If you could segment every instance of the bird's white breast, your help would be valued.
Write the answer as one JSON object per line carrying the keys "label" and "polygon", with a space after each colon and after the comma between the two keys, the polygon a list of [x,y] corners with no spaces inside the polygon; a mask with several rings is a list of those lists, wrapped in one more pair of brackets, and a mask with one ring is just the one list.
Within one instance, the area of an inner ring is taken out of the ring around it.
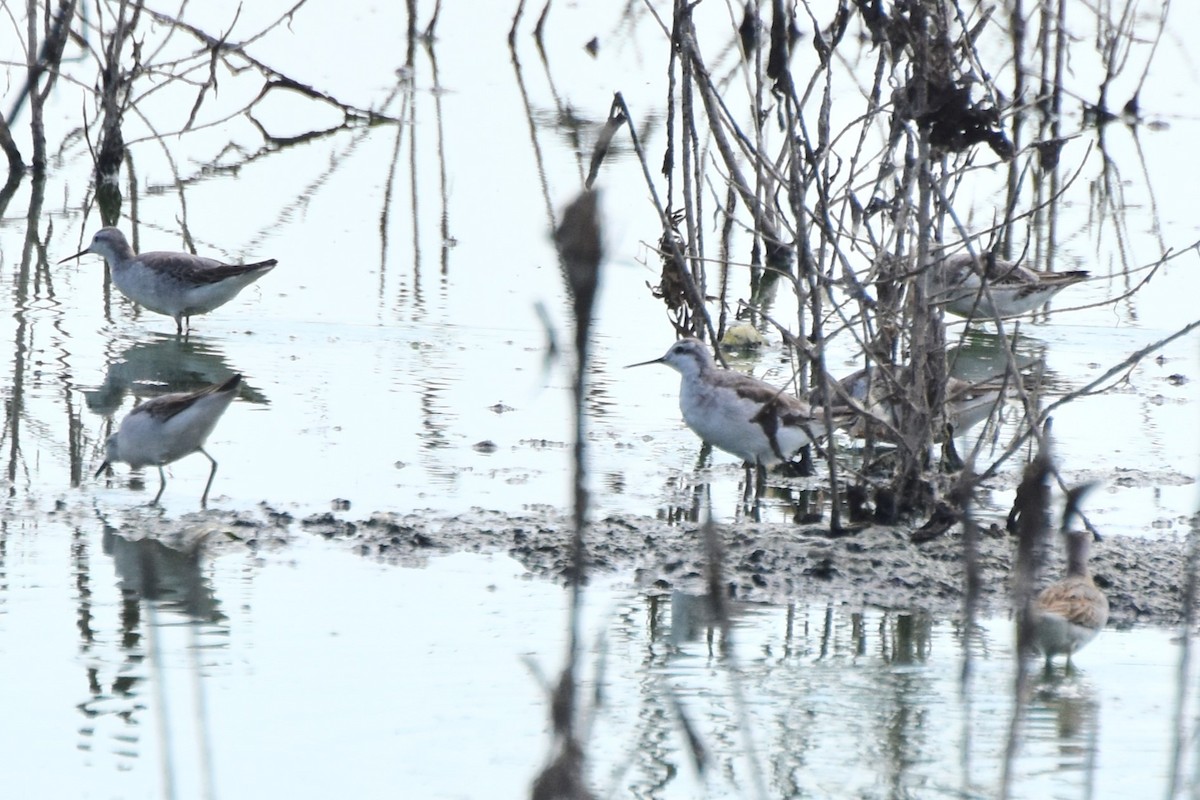
{"label": "bird's white breast", "polygon": [[[698,379],[692,380],[684,379],[680,393],[680,408],[685,422],[700,438],[718,448],[751,463],[759,462],[766,466],[779,462],[762,427],[756,422],[751,421],[761,409],[761,405],[739,395],[732,388],[712,386]],[[782,437],[780,443],[785,455],[789,454]]]}

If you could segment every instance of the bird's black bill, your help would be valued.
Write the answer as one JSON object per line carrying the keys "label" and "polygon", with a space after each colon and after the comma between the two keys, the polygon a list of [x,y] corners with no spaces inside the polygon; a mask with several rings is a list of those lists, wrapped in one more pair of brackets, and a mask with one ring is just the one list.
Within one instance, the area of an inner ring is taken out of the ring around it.
{"label": "bird's black bill", "polygon": [[102,473],[103,473],[111,467],[111,462],[105,460],[94,475],[94,479],[100,477]]}
{"label": "bird's black bill", "polygon": [[64,263],[68,261],[76,259],[84,255],[90,254],[88,253],[91,251],[85,250],[76,254],[63,259],[56,263],[60,264]]}
{"label": "bird's black bill", "polygon": [[647,365],[663,363],[663,358],[662,357],[644,362],[640,362],[628,365],[624,368],[630,368]]}

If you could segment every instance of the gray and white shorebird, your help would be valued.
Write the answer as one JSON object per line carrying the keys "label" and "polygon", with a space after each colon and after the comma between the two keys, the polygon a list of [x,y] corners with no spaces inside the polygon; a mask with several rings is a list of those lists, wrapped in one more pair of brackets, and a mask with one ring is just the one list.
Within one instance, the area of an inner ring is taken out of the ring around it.
{"label": "gray and white shorebird", "polygon": [[213,464],[200,504],[205,507],[218,464],[204,449],[205,442],[237,394],[242,380],[241,375],[235,375],[222,383],[210,386],[194,392],[169,394],[153,398],[135,407],[123,420],[117,432],[107,439],[105,460],[96,473],[97,478],[114,463],[123,462],[136,469],[148,465],[157,466],[160,477],[160,488],[151,504],[157,503],[165,488],[166,481],[163,466],[196,452],[202,453]]}
{"label": "gray and white shorebird", "polygon": [[1106,596],[1095,584],[1088,567],[1089,550],[1092,534],[1085,531],[1064,532],[1068,561],[1066,577],[1043,589],[1035,599],[1030,614],[1034,629],[1034,642],[1045,657],[1048,670],[1055,655],[1065,655],[1070,667],[1072,654],[1092,640],[1106,625],[1109,614],[1109,605]]}
{"label": "gray and white shorebird", "polygon": [[190,316],[207,313],[229,302],[243,289],[273,269],[277,261],[272,259],[246,264],[226,264],[213,259],[182,252],[156,251],[136,254],[120,230],[113,227],[105,227],[98,231],[86,249],[59,262],[65,262],[89,254],[101,255],[107,262],[118,290],[131,300],[154,312],[172,317],[177,324],[177,333],[183,333],[185,324],[190,328]]}
{"label": "gray and white shorebird", "polygon": [[679,405],[684,421],[703,441],[740,458],[749,466],[769,467],[787,460],[804,446],[828,434],[823,408],[816,408],[762,381],[745,374],[716,366],[709,348],[697,339],[687,338],[678,341],[660,358],[628,366],[632,367],[663,363],[681,374]]}
{"label": "gray and white shorebird", "polygon": [[[874,365],[857,371],[839,380],[841,391],[861,407],[860,416],[848,430],[851,436],[861,437],[865,435],[867,423],[873,418],[879,424],[877,433],[888,439],[898,426],[907,387],[911,386],[913,378],[909,368],[898,370],[891,380],[888,372]],[[944,419],[956,435],[985,420],[1003,400],[1002,394],[1008,386],[1002,377],[971,382],[949,375],[945,387]],[[834,394],[833,408],[836,412],[851,411],[838,392]],[[821,403],[820,392],[815,392],[809,397],[814,403]]]}
{"label": "gray and white shorebird", "polygon": [[933,262],[932,300],[943,305],[947,312],[969,319],[989,319],[1019,316],[1042,307],[1058,292],[1090,277],[1087,271],[1052,272],[1035,270],[1015,262],[997,259],[986,253],[976,256],[969,253],[956,253]]}

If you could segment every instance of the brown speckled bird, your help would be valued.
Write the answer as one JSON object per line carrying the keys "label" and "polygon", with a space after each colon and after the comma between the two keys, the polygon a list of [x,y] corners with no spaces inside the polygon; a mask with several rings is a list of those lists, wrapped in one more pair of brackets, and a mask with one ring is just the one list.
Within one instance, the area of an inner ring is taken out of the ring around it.
{"label": "brown speckled bird", "polygon": [[1089,547],[1092,534],[1084,531],[1072,531],[1065,534],[1067,546],[1068,564],[1066,577],[1044,589],[1035,600],[1032,615],[1035,631],[1034,641],[1045,657],[1047,669],[1055,655],[1065,654],[1070,667],[1072,654],[1092,640],[1106,624],[1109,616],[1109,605],[1106,596],[1095,584],[1088,568]]}

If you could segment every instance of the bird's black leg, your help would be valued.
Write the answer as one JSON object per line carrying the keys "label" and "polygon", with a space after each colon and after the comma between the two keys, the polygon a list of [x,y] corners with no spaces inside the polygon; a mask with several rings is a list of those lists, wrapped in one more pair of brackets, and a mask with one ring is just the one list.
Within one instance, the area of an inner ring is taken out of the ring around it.
{"label": "bird's black leg", "polygon": [[151,502],[151,505],[157,505],[165,489],[166,480],[164,471],[161,465],[157,467],[160,475],[160,489]]}
{"label": "bird's black leg", "polygon": [[766,493],[766,482],[767,468],[760,462],[756,462],[755,467],[754,500],[752,517],[755,522],[761,521],[761,515],[762,503]]}
{"label": "bird's black leg", "polygon": [[209,459],[212,465],[207,483],[201,499],[201,508],[207,508],[207,497],[217,469],[217,462],[201,447],[199,451]]}

